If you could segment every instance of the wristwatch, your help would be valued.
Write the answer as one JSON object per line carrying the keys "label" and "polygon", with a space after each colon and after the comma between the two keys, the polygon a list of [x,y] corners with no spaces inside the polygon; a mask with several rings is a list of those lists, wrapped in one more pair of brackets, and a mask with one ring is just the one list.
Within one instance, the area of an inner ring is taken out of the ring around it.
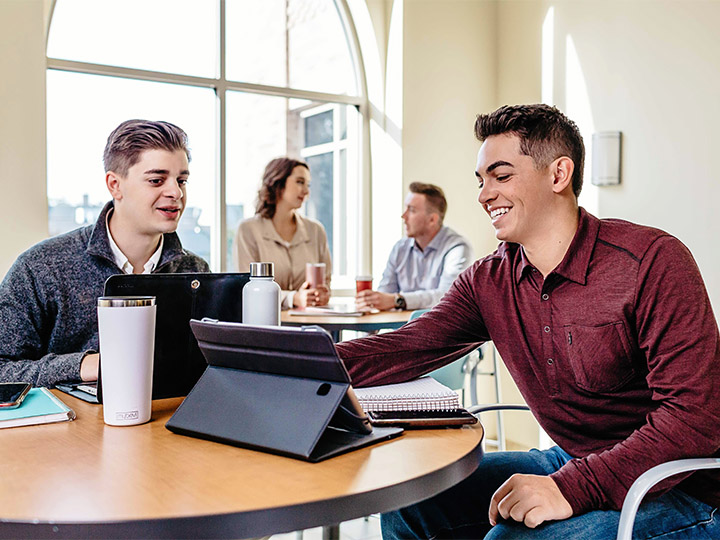
{"label": "wristwatch", "polygon": [[407,309],[406,299],[400,294],[398,292],[395,296],[395,301],[394,306],[396,309],[405,310]]}

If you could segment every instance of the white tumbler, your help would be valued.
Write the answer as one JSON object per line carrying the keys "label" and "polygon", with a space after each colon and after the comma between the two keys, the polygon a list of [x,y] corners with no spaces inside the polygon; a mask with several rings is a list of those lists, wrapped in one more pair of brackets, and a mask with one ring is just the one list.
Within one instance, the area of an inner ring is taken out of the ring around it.
{"label": "white tumbler", "polygon": [[109,425],[124,426],[141,424],[150,420],[151,416],[152,386],[156,311],[155,296],[127,296],[125,297],[98,297],[98,313],[100,368],[104,422]]}

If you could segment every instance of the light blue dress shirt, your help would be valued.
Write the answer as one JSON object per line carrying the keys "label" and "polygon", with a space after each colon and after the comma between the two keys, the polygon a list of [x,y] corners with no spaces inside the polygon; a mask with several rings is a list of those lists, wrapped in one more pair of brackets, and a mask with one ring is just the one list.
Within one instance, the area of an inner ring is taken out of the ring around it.
{"label": "light blue dress shirt", "polygon": [[377,291],[389,293],[401,293],[406,300],[407,308],[411,310],[431,307],[436,304],[450,287],[455,278],[473,262],[473,252],[468,240],[444,225],[424,250],[420,249],[413,238],[404,238],[395,244],[389,258]]}

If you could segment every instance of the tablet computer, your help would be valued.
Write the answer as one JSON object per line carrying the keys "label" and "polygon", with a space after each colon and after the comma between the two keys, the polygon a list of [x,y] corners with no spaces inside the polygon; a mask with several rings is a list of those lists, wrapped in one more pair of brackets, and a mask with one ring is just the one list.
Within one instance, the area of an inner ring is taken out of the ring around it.
{"label": "tablet computer", "polygon": [[354,394],[348,372],[336,352],[331,336],[319,326],[288,327],[260,326],[206,319],[201,321],[193,320],[190,324],[209,367],[166,425],[173,432],[223,443],[267,451],[314,462],[400,435],[403,429],[396,427],[373,427]]}

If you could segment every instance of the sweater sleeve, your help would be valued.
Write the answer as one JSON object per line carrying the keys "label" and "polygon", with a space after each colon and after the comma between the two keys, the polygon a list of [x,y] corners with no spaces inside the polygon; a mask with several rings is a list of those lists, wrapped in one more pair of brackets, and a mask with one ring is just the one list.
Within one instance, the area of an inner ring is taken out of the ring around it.
{"label": "sweater sleeve", "polygon": [[474,296],[472,282],[472,273],[469,269],[457,279],[448,293],[432,310],[395,331],[336,344],[337,349],[348,369],[354,384],[358,386],[366,386],[407,381],[432,371],[457,359],[473,350],[489,338]]}
{"label": "sweater sleeve", "polygon": [[21,257],[14,264],[0,285],[0,382],[28,382],[36,386],[51,386],[60,381],[73,380],[80,380],[80,364],[85,355],[94,351],[84,351],[65,354],[55,354],[47,351],[47,340],[51,331],[52,318],[48,311],[48,303],[43,299],[30,268]]}
{"label": "sweater sleeve", "polygon": [[[717,368],[720,357],[720,342],[717,325],[700,273],[689,251],[677,240],[671,237],[662,237],[654,242],[640,261],[635,300],[637,347],[647,363],[646,380],[656,407],[646,417],[646,422],[621,442],[603,452],[570,461],[552,476],[576,515],[594,509],[619,509],[632,482],[645,471],[660,463],[677,459],[718,455],[720,444],[720,379]],[[685,474],[672,477],[658,484],[650,493],[658,496],[689,476]]]}

